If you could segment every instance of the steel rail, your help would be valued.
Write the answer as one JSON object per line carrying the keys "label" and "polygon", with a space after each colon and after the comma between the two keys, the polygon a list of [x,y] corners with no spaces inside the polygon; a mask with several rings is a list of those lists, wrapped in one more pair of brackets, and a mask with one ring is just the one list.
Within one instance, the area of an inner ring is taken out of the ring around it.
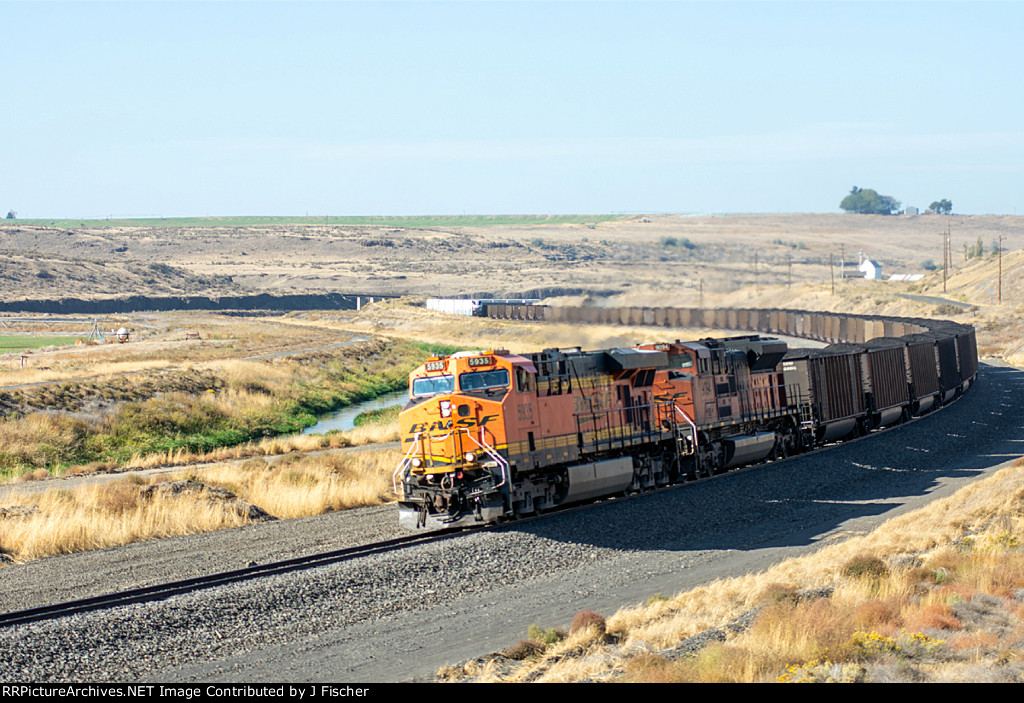
{"label": "steel rail", "polygon": [[17,611],[0,613],[0,628],[4,628],[136,603],[157,601],[196,591],[272,575],[301,571],[354,559],[448,539],[471,528],[460,527],[413,534],[393,539],[233,570],[159,584]]}

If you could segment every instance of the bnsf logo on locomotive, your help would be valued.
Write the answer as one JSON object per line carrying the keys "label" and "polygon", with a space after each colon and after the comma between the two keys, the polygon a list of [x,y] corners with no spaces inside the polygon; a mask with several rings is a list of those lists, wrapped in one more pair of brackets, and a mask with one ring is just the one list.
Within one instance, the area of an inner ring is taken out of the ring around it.
{"label": "bnsf logo on locomotive", "polygon": [[[495,420],[499,417],[497,414],[484,416],[478,421],[474,418],[463,418],[458,420],[436,421],[429,423],[418,423],[410,426],[409,432],[415,435],[422,432],[448,431],[454,428],[463,428],[482,427]],[[404,437],[403,442],[410,442],[414,440],[414,437]]]}

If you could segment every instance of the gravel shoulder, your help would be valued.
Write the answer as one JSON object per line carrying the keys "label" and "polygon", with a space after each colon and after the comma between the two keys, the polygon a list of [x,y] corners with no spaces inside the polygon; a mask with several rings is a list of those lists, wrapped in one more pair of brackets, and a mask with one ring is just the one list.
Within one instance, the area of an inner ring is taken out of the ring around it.
{"label": "gravel shoulder", "polygon": [[0,591],[0,611],[10,611],[24,609],[241,568],[252,562],[268,563],[391,538],[404,533],[398,528],[395,509],[389,505],[333,513],[308,518],[263,522],[239,528],[142,542],[119,547],[46,558],[2,568],[3,587]]}
{"label": "gravel shoulder", "polygon": [[[752,572],[850,535],[865,533],[890,517],[946,495],[1022,455],[1024,424],[1017,408],[1024,391],[1024,370],[983,364],[979,382],[956,406],[902,428],[819,453],[632,500],[608,502],[591,510],[555,516],[534,523],[292,575],[277,576],[172,599],[0,631],[4,654],[0,680],[148,680],[169,682],[286,681],[397,681],[430,677],[438,667],[508,646],[523,638],[529,625],[564,626],[580,608],[609,612],[659,593],[672,594],[718,578]],[[166,580],[375,539],[395,531],[394,508],[376,508],[137,545],[117,550],[49,559],[4,570],[6,610],[35,590],[52,598],[68,598],[155,580]]]}

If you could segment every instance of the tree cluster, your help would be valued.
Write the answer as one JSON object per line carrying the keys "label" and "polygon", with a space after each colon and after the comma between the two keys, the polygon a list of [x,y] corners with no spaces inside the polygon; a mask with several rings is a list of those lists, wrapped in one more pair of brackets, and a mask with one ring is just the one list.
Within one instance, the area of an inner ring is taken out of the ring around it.
{"label": "tree cluster", "polygon": [[969,246],[966,242],[963,244],[964,250],[964,256],[965,260],[983,257],[985,249],[980,234],[976,243]]}
{"label": "tree cluster", "polygon": [[953,205],[951,201],[947,199],[941,199],[943,200],[933,202],[929,205],[929,209],[938,214],[951,214]]}
{"label": "tree cluster", "polygon": [[[969,245],[966,243],[963,244],[964,252],[964,259],[967,260],[977,258],[982,258],[985,254],[986,249],[983,244],[980,234],[975,244]],[[988,251],[990,256],[997,256],[1000,252],[1000,244],[998,240],[993,240]]]}
{"label": "tree cluster", "polygon": [[872,189],[862,189],[854,186],[840,204],[840,208],[847,212],[862,214],[875,214],[890,215],[898,212],[900,207],[901,203],[890,196],[881,195]]}

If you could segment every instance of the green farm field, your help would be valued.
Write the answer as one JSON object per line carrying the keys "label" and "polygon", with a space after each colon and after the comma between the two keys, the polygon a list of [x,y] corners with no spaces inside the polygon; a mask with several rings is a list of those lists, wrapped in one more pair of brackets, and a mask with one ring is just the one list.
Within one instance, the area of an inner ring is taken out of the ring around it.
{"label": "green farm field", "polygon": [[67,228],[154,227],[231,227],[281,225],[370,225],[409,228],[514,226],[573,224],[586,225],[625,219],[625,216],[613,215],[576,214],[572,215],[434,215],[412,216],[234,216],[212,217],[166,217],[82,219],[21,219],[16,222],[26,225]]}
{"label": "green farm field", "polygon": [[32,350],[53,345],[59,346],[64,345],[73,344],[82,337],[70,336],[34,336],[12,335],[0,335],[0,353],[9,353],[27,350]]}

